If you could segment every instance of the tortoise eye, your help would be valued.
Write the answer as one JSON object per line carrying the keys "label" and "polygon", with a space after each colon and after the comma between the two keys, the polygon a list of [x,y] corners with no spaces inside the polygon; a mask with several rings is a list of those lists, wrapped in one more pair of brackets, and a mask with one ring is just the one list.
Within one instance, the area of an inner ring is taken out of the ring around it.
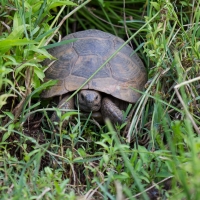
{"label": "tortoise eye", "polygon": [[98,94],[95,99],[96,100],[98,100]]}

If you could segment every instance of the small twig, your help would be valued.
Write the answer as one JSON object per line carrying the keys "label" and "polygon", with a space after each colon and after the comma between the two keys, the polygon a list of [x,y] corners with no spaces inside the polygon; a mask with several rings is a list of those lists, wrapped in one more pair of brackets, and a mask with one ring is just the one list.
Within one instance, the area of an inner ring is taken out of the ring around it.
{"label": "small twig", "polygon": [[116,193],[116,200],[123,200],[124,198],[123,193],[123,189],[121,183],[118,181],[113,182],[115,183]]}
{"label": "small twig", "polygon": [[12,184],[8,189],[7,194],[10,194],[11,193],[13,188],[14,188],[14,184]]}
{"label": "small twig", "polygon": [[72,170],[74,182],[74,187],[76,184],[76,175],[73,164],[70,164]]}
{"label": "small twig", "polygon": [[75,199],[80,200],[92,200],[95,199],[91,197],[95,194],[93,193],[97,193],[97,189],[98,190],[100,186],[97,187],[97,188],[93,190],[94,189],[90,189],[84,196],[80,196]]}
{"label": "small twig", "polygon": [[[127,32],[126,18],[125,5],[125,0],[123,0],[123,13],[124,23],[124,27],[126,34],[126,35],[129,40],[128,30]],[[133,46],[130,40],[130,45],[133,49]]]}
{"label": "small twig", "polygon": [[92,120],[89,120],[93,123],[101,130],[101,127],[99,123],[93,118]]}
{"label": "small twig", "polygon": [[93,190],[91,189],[86,193],[85,198],[86,199],[88,200],[91,199],[95,192],[98,190],[99,186],[97,188]]}
{"label": "small twig", "polygon": [[50,188],[46,188],[36,199],[36,200],[40,200],[47,192],[51,190]]}
{"label": "small twig", "polygon": [[[141,192],[132,197],[133,198],[140,196],[141,194],[150,190],[156,186],[172,178],[174,176],[170,176],[157,183],[154,183],[152,186]],[[127,198],[124,200],[128,200],[131,198]]]}
{"label": "small twig", "polygon": [[13,7],[5,6],[1,6],[0,4],[0,8],[5,8],[9,10],[13,10],[17,11],[18,9]]}
{"label": "small twig", "polygon": [[7,29],[9,34],[11,31],[11,29],[5,22],[1,21],[1,24],[5,26]]}
{"label": "small twig", "polygon": [[25,80],[26,90],[24,95],[21,100],[19,104],[14,108],[13,113],[15,117],[15,120],[19,117],[23,108],[25,100],[26,100],[26,97],[30,95],[31,91],[31,82],[33,75],[33,70],[30,66],[28,69],[27,67],[26,73],[27,74],[25,74],[27,78]]}
{"label": "small twig", "polygon": [[16,86],[19,90],[19,94],[18,95],[22,97],[20,98],[24,98],[25,97],[25,93],[21,91],[23,90],[20,89],[20,87],[15,77],[15,73],[16,69],[22,65],[21,63],[20,66],[16,66],[13,71],[12,74],[14,82]]}

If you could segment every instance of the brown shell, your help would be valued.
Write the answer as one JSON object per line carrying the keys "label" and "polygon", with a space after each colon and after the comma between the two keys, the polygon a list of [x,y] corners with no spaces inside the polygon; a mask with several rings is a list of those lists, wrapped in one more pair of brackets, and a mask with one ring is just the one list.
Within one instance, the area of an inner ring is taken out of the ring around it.
{"label": "brown shell", "polygon": [[[76,41],[51,49],[50,53],[58,59],[46,70],[46,76],[45,81],[52,79],[58,80],[57,84],[41,94],[41,97],[46,98],[64,94],[77,89],[112,55],[124,42],[122,39],[111,34],[96,30],[87,30],[85,31],[77,32],[64,37],[63,40],[73,39],[73,38],[77,39]],[[142,90],[147,80],[147,77],[144,65],[137,55],[129,56],[133,53],[133,49],[129,45],[125,45],[117,55],[106,64],[82,89],[91,89],[103,92],[125,101],[133,103],[137,101],[140,96],[140,94],[132,89]],[[45,60],[44,65],[47,65],[52,61],[48,60]]]}

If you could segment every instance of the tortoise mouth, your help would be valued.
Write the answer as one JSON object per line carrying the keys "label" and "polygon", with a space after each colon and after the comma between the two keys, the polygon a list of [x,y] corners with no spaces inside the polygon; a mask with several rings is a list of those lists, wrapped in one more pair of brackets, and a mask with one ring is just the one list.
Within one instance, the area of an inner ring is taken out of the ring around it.
{"label": "tortoise mouth", "polygon": [[95,104],[95,105],[91,103],[91,104],[88,103],[87,105],[80,103],[79,102],[79,107],[81,111],[88,112],[92,112],[99,111],[101,106],[99,104]]}

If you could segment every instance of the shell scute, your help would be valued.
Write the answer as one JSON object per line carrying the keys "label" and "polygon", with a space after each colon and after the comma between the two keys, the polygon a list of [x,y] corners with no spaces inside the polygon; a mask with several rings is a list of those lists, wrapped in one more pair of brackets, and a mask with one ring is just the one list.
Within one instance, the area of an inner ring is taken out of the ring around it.
{"label": "shell scute", "polygon": [[[71,74],[78,77],[78,76],[83,77],[87,79],[88,78],[97,70],[99,66],[103,64],[104,62],[101,58],[101,57],[94,55],[89,55],[87,56],[80,56],[75,65],[73,69]],[[102,78],[109,77],[110,75],[109,70],[106,68],[104,68],[98,72],[95,76],[94,78]]]}
{"label": "shell scute", "polygon": [[108,55],[110,47],[112,46],[112,41],[95,38],[88,38],[84,39],[80,39],[76,42],[74,44],[74,48],[78,55],[82,56],[86,55],[85,56],[93,55],[104,56]]}

